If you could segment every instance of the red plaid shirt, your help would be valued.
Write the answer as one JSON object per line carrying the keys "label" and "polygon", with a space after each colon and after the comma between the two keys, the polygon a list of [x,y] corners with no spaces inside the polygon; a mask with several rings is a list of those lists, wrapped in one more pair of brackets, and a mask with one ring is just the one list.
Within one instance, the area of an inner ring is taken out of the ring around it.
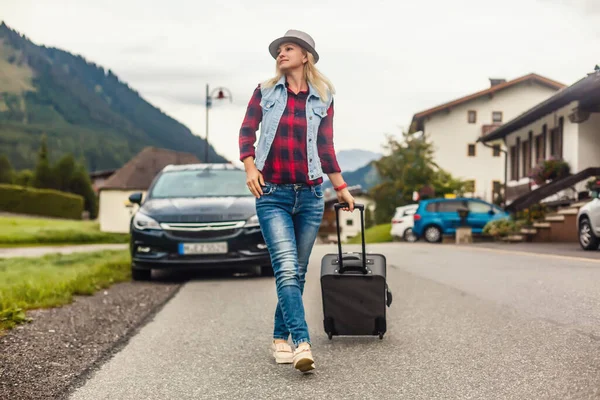
{"label": "red plaid shirt", "polygon": [[[306,102],[308,95],[308,91],[302,91],[295,95],[288,87],[287,104],[279,123],[276,133],[263,169],[261,172],[265,180],[276,184],[295,183],[305,183],[310,185],[322,183],[323,179],[319,178],[311,181],[308,177],[307,142]],[[239,135],[240,161],[249,156],[255,157],[255,150],[256,132],[262,119],[261,96],[260,85],[253,91]],[[320,123],[317,139],[317,146],[323,172],[327,174],[341,171],[336,158],[333,142],[333,101],[327,115]]]}

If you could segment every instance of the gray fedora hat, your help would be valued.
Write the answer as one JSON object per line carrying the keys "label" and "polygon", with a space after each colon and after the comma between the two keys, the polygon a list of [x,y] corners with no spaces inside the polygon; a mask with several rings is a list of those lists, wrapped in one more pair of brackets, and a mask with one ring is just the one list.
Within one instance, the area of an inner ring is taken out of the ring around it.
{"label": "gray fedora hat", "polygon": [[297,30],[288,30],[283,37],[274,40],[269,46],[269,51],[273,58],[277,59],[277,51],[279,47],[282,43],[290,42],[295,43],[301,46],[311,53],[315,59],[315,63],[319,60],[319,56],[315,48],[315,43],[312,37],[308,34],[304,32]]}

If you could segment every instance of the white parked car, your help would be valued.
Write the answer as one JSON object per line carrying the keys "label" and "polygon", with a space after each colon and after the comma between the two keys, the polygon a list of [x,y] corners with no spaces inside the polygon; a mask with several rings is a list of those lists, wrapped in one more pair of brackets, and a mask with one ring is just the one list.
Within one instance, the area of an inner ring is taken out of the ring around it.
{"label": "white parked car", "polygon": [[409,242],[415,242],[417,239],[412,230],[414,221],[413,216],[418,207],[418,203],[404,206],[398,207],[397,206],[395,214],[392,219],[391,234],[394,240],[403,240]]}
{"label": "white parked car", "polygon": [[593,200],[580,208],[577,219],[580,245],[585,250],[597,250],[600,244],[600,191],[593,191]]}

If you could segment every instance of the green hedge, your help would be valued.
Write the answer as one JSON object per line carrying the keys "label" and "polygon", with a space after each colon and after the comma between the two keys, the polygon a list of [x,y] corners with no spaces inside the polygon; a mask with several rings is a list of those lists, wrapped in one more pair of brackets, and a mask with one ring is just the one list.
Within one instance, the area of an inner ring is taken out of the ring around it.
{"label": "green hedge", "polygon": [[0,211],[17,213],[74,219],[81,219],[82,212],[84,207],[84,200],[82,196],[50,189],[37,189],[13,185],[0,184]]}

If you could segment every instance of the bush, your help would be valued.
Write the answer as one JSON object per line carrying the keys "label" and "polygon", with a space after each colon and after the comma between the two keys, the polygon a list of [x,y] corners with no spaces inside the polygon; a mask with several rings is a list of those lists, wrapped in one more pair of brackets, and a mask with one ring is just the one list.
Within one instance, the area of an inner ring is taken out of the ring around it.
{"label": "bush", "polygon": [[36,189],[13,185],[0,184],[0,210],[8,212],[64,218],[75,219],[81,219],[85,199],[81,196],[50,189]]}
{"label": "bush", "polygon": [[29,187],[33,187],[34,175],[33,171],[26,169],[25,170],[17,171],[14,172],[14,178],[13,182],[15,185]]}
{"label": "bush", "polygon": [[565,161],[561,159],[555,158],[551,158],[543,161],[535,167],[534,167],[529,177],[538,185],[544,184],[548,180],[553,180],[562,178],[568,176],[570,173],[570,168],[569,164]]}
{"label": "bush", "polygon": [[597,177],[591,179],[586,182],[586,188],[590,191],[597,191],[600,186],[600,178],[599,176],[595,176]]}
{"label": "bush", "polygon": [[518,234],[523,226],[524,225],[522,221],[516,221],[509,219],[498,219],[500,220],[489,221],[485,226],[482,233],[485,235],[488,235],[495,238],[499,238],[508,236]]}
{"label": "bush", "polygon": [[533,205],[527,209],[520,211],[516,213],[516,220],[523,220],[526,225],[531,225],[535,222],[544,220],[548,211],[547,207],[544,203],[539,203]]}

